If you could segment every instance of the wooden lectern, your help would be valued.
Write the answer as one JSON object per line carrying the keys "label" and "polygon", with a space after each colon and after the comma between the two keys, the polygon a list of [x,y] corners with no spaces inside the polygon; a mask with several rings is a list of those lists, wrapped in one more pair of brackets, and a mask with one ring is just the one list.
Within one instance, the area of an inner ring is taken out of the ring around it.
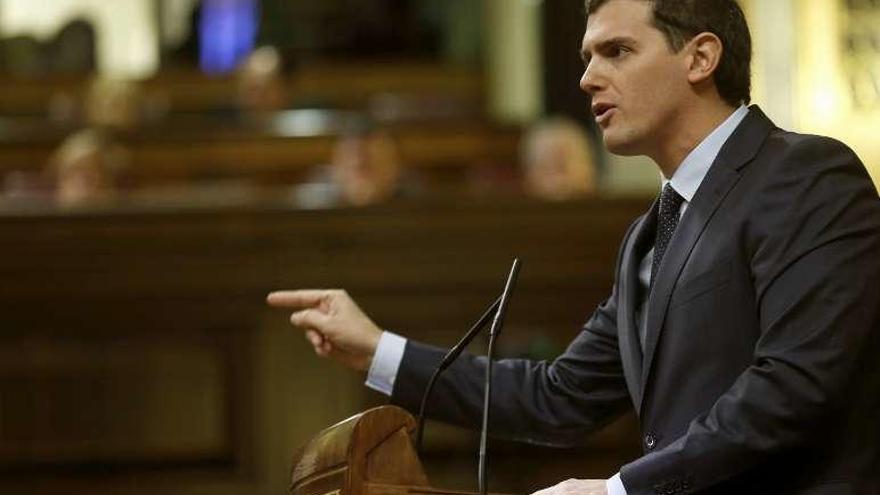
{"label": "wooden lectern", "polygon": [[411,434],[416,426],[415,418],[403,409],[393,406],[380,406],[366,411],[341,422],[322,431],[295,454],[293,461],[292,483],[289,489],[290,495],[444,495],[449,494],[462,495],[468,492],[442,490],[429,487],[426,475],[411,440]]}

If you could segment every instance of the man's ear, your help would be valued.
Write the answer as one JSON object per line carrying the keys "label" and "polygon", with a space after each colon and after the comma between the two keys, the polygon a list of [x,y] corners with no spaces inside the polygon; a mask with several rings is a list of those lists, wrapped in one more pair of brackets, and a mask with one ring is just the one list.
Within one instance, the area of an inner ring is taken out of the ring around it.
{"label": "man's ear", "polygon": [[698,84],[709,79],[718,67],[723,53],[723,45],[719,37],[712,33],[704,32],[695,36],[689,43],[691,52],[688,60],[689,64],[688,71],[688,81],[692,84]]}

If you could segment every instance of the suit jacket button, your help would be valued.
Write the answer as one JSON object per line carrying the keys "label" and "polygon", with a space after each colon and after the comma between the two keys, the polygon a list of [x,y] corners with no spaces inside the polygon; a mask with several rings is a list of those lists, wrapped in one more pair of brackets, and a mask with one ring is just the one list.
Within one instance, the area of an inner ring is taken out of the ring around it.
{"label": "suit jacket button", "polygon": [[650,433],[646,435],[644,440],[646,448],[651,451],[656,445],[656,440],[654,436],[654,435]]}

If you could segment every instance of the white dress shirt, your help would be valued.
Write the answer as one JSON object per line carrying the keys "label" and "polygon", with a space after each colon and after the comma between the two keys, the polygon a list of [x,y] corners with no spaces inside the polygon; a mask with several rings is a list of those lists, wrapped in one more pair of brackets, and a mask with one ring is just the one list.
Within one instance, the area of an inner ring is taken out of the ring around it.
{"label": "white dress shirt", "polygon": [[[684,199],[679,212],[681,218],[723,146],[748,113],[746,106],[740,106],[721,124],[708,135],[697,147],[693,149],[679,166],[671,179],[662,178],[661,189],[670,182],[674,190]],[[404,354],[406,339],[396,334],[385,331],[381,337],[370,367],[366,382],[367,386],[386,395],[391,395],[398,370]],[[639,279],[645,294],[649,285],[654,252],[652,248],[640,262]],[[628,495],[618,473],[606,481],[608,495]],[[643,326],[646,314],[643,301],[639,311],[639,317]]]}

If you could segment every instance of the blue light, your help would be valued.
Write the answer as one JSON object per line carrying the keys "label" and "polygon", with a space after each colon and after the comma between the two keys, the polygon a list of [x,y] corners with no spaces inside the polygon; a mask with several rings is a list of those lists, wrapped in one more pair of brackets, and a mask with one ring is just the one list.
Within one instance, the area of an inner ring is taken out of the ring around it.
{"label": "blue light", "polygon": [[200,66],[204,72],[217,75],[226,74],[234,70],[238,65],[254,48],[259,23],[258,0],[203,0],[199,30],[200,42]]}

